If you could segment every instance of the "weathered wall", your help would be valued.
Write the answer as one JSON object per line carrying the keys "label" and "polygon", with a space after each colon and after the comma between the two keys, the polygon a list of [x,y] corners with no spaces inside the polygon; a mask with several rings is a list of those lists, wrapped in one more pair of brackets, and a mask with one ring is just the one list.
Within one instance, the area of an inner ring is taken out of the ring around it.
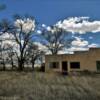
{"label": "weathered wall", "polygon": [[[61,65],[62,61],[67,61],[68,63],[68,71],[74,71],[72,70],[76,71],[74,70],[78,71],[87,70],[93,71],[97,71],[96,61],[100,61],[100,48],[94,48],[92,49],[88,50],[90,51],[82,52],[77,52],[74,54],[69,54],[55,55],[46,55],[45,58],[45,70],[48,71],[53,71],[51,70],[56,71],[62,71],[62,63]],[[51,62],[55,62],[53,61],[57,61],[61,64],[60,65],[58,69],[53,69],[49,68],[49,63]],[[80,69],[70,69],[70,62],[80,62]]]}

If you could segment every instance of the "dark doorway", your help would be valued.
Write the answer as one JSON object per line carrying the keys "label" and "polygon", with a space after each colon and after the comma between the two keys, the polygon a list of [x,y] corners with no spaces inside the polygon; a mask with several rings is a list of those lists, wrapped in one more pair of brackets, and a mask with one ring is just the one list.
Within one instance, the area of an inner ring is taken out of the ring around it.
{"label": "dark doorway", "polygon": [[96,61],[97,71],[100,71],[100,61]]}
{"label": "dark doorway", "polygon": [[68,66],[67,61],[63,61],[62,64],[62,72],[63,74],[67,74],[68,68]]}

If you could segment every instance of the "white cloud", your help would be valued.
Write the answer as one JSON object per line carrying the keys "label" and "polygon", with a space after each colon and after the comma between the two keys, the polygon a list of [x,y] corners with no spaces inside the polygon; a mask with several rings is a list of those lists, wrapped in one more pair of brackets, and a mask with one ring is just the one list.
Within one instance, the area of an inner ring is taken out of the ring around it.
{"label": "white cloud", "polygon": [[52,30],[50,26],[48,26],[46,27],[47,31],[51,31]]}
{"label": "white cloud", "polygon": [[40,50],[42,50],[46,51],[47,50],[46,46],[43,45],[39,42],[34,42],[34,44],[38,46]]}
{"label": "white cloud", "polygon": [[64,29],[66,31],[74,33],[78,33],[83,34],[87,32],[91,32],[95,33],[96,32],[100,32],[100,21],[89,21],[89,17],[73,17],[66,19],[62,21],[60,21],[55,25],[58,26],[60,28]]}
{"label": "white cloud", "polygon": [[74,53],[72,49],[71,51],[71,47],[70,49],[66,49],[66,48],[58,52],[58,54],[73,54]]}
{"label": "white cloud", "polygon": [[43,25],[41,26],[45,28],[47,26],[45,24],[41,24]]}
{"label": "white cloud", "polygon": [[88,45],[88,41],[84,40],[80,39],[82,38],[76,37],[75,36],[76,40],[72,41],[71,45],[72,43],[72,46],[80,47],[83,47]]}
{"label": "white cloud", "polygon": [[86,47],[72,47],[67,50],[71,52],[74,51],[72,52],[77,51],[86,51],[90,49]]}
{"label": "white cloud", "polygon": [[90,48],[94,48],[100,46],[97,44],[93,43],[87,46]]}
{"label": "white cloud", "polygon": [[[79,42],[81,41],[79,40],[78,41],[76,44],[77,45],[72,45],[72,47],[67,49],[68,48],[65,48],[57,53],[60,54],[73,54],[75,50],[76,51],[86,51],[90,49],[88,48],[98,47],[98,45],[94,43],[90,44],[84,42],[85,40],[83,42]],[[45,54],[50,54],[52,53],[48,50],[49,49],[40,43],[39,42],[35,42],[36,45],[38,45],[40,50],[43,50],[47,53]],[[76,37],[77,39],[81,39],[81,38]]]}
{"label": "white cloud", "polygon": [[37,33],[40,34],[43,32],[41,30],[37,30]]}

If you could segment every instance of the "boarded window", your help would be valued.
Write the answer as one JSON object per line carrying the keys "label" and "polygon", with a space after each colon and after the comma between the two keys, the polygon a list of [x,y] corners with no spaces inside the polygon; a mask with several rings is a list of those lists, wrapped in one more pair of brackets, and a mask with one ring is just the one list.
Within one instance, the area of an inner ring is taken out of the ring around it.
{"label": "boarded window", "polygon": [[50,68],[59,68],[59,62],[50,62],[49,65]]}
{"label": "boarded window", "polygon": [[79,69],[80,67],[80,62],[70,62],[70,68],[75,69]]}

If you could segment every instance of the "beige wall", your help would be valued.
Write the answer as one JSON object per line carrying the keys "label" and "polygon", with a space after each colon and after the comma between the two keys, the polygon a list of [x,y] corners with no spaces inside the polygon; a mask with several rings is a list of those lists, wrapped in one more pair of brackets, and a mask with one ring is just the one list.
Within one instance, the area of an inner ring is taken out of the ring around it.
{"label": "beige wall", "polygon": [[[100,61],[100,48],[93,48],[88,51],[82,52],[75,52],[74,54],[70,54],[56,55],[46,55],[45,58],[45,70],[48,71],[53,71],[51,70],[56,71],[62,71],[62,61],[67,61],[68,63],[68,71],[74,71],[72,70],[76,71],[74,70],[79,71],[86,70],[93,71],[97,71],[96,62],[96,61]],[[57,61],[61,64],[60,65],[58,69],[53,69],[49,68],[49,64],[50,62],[54,62]],[[80,69],[70,69],[70,62],[80,62]]]}

